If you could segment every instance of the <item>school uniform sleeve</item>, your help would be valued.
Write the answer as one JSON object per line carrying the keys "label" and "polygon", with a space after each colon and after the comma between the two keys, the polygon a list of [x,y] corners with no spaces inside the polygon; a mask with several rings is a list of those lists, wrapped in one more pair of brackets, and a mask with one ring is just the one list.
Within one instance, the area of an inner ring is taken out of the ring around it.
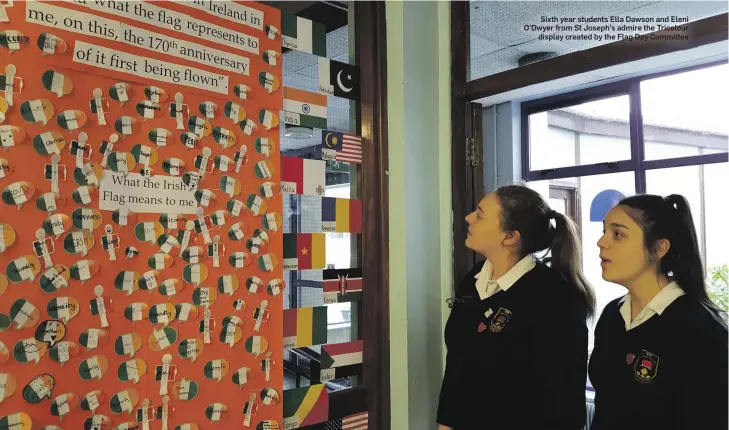
{"label": "school uniform sleeve", "polygon": [[587,356],[588,334],[585,311],[582,305],[568,294],[542,298],[534,304],[533,353],[536,379],[532,388],[537,401],[529,412],[539,415],[536,421],[540,423],[538,428],[568,430],[582,430],[585,424],[586,414],[585,393],[587,370]]}
{"label": "school uniform sleeve", "polygon": [[684,363],[687,369],[682,378],[683,382],[682,386],[679,390],[680,396],[676,403],[681,424],[680,428],[689,428],[693,430],[708,430],[729,428],[728,410],[729,398],[728,389],[728,355],[727,332],[726,326],[720,322],[712,315],[706,315],[702,322],[691,327],[690,343],[685,350],[686,354]]}
{"label": "school uniform sleeve", "polygon": [[463,366],[458,366],[449,353],[446,359],[446,368],[443,380],[440,394],[436,420],[438,424],[450,427],[455,427],[460,413],[459,407],[462,403],[459,397],[459,389],[462,379],[462,370]]}

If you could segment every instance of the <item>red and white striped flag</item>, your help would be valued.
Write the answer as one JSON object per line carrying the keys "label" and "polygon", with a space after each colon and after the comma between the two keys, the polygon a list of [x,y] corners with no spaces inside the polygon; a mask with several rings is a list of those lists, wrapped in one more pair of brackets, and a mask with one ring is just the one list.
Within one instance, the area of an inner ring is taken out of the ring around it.
{"label": "red and white striped flag", "polygon": [[362,164],[362,140],[361,136],[326,130],[322,130],[321,157],[324,160],[331,160],[333,161]]}

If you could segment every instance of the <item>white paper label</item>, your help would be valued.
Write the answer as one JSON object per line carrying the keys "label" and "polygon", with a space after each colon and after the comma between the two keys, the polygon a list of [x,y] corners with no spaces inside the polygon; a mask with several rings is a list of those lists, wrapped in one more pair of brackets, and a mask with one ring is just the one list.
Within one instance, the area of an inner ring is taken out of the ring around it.
{"label": "white paper label", "polygon": [[59,414],[61,416],[66,415],[70,411],[69,402],[69,401],[66,395],[62,395],[57,398],[57,402]]}
{"label": "white paper label", "polygon": [[92,358],[88,359],[88,365],[90,374],[93,380],[94,379],[101,379],[101,371],[97,356]]}
{"label": "white paper label", "polygon": [[40,399],[47,397],[51,395],[51,391],[49,389],[45,384],[44,380],[40,379],[34,379],[30,384],[31,388],[36,394]]}
{"label": "white paper label", "polygon": [[14,321],[18,327],[22,327],[27,321],[32,312],[36,309],[31,303],[26,301],[21,308],[15,317]]}
{"label": "white paper label", "polygon": [[68,361],[69,361],[70,357],[69,346],[70,344],[66,342],[62,342],[58,344],[58,354],[60,363],[64,363]]}
{"label": "white paper label", "polygon": [[336,369],[332,368],[328,369],[321,369],[320,374],[320,378],[321,382],[328,381],[335,379],[335,375]]}
{"label": "white paper label", "polygon": [[6,147],[11,147],[15,145],[14,138],[12,131],[13,130],[7,129],[2,129],[4,130],[0,130],[0,142],[1,146]]}
{"label": "white paper label", "polygon": [[99,407],[100,405],[97,397],[95,393],[91,393],[86,396],[86,397],[89,407],[90,410],[93,411]]}
{"label": "white paper label", "polygon": [[96,330],[92,329],[88,331],[87,349],[93,349],[98,347],[98,340],[99,332]]}
{"label": "white paper label", "polygon": [[47,212],[52,212],[57,210],[57,208],[54,196],[50,193],[47,193],[43,195],[43,200],[46,207]]}

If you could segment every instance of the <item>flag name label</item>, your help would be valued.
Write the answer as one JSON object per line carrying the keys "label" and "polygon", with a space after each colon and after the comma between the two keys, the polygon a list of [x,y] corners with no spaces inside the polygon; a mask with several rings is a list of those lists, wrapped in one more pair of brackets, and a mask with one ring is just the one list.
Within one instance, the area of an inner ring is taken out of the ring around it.
{"label": "flag name label", "polygon": [[336,369],[332,368],[330,369],[321,369],[320,374],[320,378],[321,382],[330,381],[334,379],[335,379],[335,377]]}
{"label": "flag name label", "polygon": [[295,113],[287,112],[285,112],[285,122],[288,124],[297,125],[301,125],[300,119],[300,115]]}

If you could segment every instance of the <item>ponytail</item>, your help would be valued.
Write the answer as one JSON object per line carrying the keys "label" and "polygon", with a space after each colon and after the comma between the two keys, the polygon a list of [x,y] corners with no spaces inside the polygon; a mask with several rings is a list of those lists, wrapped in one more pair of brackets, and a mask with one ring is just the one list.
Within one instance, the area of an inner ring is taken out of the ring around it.
{"label": "ponytail", "polygon": [[654,195],[640,195],[629,197],[621,201],[619,205],[627,208],[627,213],[640,225],[644,235],[644,244],[650,255],[655,255],[655,244],[662,239],[668,240],[670,244],[668,252],[662,257],[658,265],[659,272],[677,283],[687,295],[703,305],[712,313],[723,318],[724,312],[711,301],[706,291],[705,272],[699,248],[699,243],[691,210],[688,202],[684,196],[677,194],[673,194],[664,198]]}
{"label": "ponytail", "polygon": [[[595,294],[582,272],[582,255],[580,241],[573,223],[569,218],[552,210],[544,199],[536,191],[524,186],[511,185],[498,188],[495,193],[499,200],[501,211],[501,231],[516,231],[520,232],[519,253],[521,257],[531,254],[536,254],[544,250],[551,250],[551,257],[546,261],[555,270],[574,288],[582,299],[586,313],[590,317],[594,315],[595,307]],[[556,221],[552,227],[552,219]]]}
{"label": "ponytail", "polygon": [[566,216],[552,210],[551,215],[555,221],[555,225],[551,247],[551,267],[555,269],[572,285],[576,286],[584,300],[589,318],[593,316],[595,309],[595,295],[584,275],[582,271],[582,265],[583,261],[582,257],[581,246],[578,234],[573,222]]}

